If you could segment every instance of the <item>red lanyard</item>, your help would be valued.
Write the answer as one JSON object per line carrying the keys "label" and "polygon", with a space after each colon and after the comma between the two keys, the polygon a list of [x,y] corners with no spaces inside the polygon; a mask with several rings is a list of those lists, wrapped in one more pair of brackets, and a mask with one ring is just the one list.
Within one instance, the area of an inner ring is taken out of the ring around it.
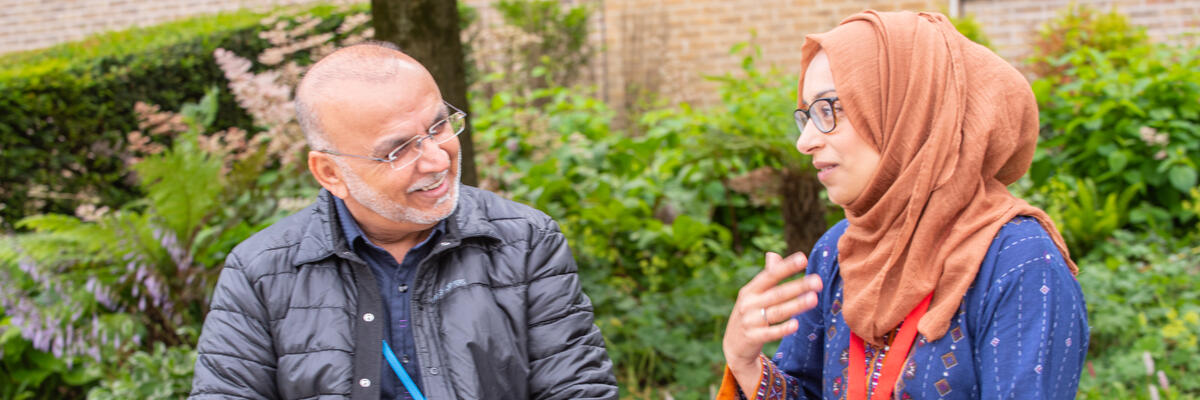
{"label": "red lanyard", "polygon": [[[915,339],[919,320],[925,314],[932,296],[931,292],[911,311],[902,324],[899,332],[892,342],[891,347],[884,356],[883,364],[879,381],[871,395],[871,400],[889,400],[904,363]],[[869,380],[866,373],[864,341],[851,331],[849,355],[848,400],[865,400],[868,383],[863,380]]]}

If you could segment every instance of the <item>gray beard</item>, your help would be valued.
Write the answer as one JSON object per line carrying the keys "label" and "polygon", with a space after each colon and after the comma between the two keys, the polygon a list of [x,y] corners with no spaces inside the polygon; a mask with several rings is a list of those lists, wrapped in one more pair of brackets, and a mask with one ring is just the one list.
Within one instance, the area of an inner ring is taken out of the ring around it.
{"label": "gray beard", "polygon": [[[349,196],[373,212],[393,222],[426,225],[434,224],[446,218],[456,209],[460,190],[462,152],[459,151],[456,161],[456,172],[453,182],[447,182],[453,185],[447,194],[437,200],[431,211],[422,210],[415,208],[402,206],[390,200],[380,192],[367,185],[361,178],[340,161],[336,161],[343,173],[349,192]],[[447,203],[451,205],[440,211]]]}

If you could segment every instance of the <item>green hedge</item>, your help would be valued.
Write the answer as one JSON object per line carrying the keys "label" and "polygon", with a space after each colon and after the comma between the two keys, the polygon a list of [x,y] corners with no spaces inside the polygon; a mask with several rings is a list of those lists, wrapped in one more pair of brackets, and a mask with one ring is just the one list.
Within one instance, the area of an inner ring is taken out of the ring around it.
{"label": "green hedge", "polygon": [[1114,11],[1104,14],[1082,7],[1068,9],[1043,29],[1037,54],[1029,59],[1030,66],[1044,74],[1031,84],[1039,103],[1042,139],[1028,175],[1044,199],[1047,212],[1054,218],[1074,256],[1082,257],[1119,229],[1155,233],[1164,237],[1183,237],[1195,233],[1196,213],[1187,208],[1189,203],[1200,201],[1200,193],[1195,191],[1200,178],[1200,101],[1200,48],[1149,42],[1143,29],[1128,23],[1126,18]]}
{"label": "green hedge", "polygon": [[[81,193],[98,197],[103,205],[119,205],[137,197],[120,156],[128,132],[138,129],[133,106],[139,100],[174,110],[189,99],[201,98],[212,85],[224,87],[227,82],[211,54],[219,46],[244,56],[259,54],[270,45],[257,34],[266,28],[258,23],[266,14],[244,11],[235,13],[201,17],[153,27],[111,33],[41,51],[17,53],[0,57],[0,134],[0,210],[0,230],[8,229],[21,217],[43,213],[73,213]],[[252,119],[241,109],[228,91],[222,91],[215,128],[252,126]],[[326,19],[315,30],[329,32],[338,26],[346,13],[328,4],[298,11]],[[300,14],[283,11],[279,14]]]}

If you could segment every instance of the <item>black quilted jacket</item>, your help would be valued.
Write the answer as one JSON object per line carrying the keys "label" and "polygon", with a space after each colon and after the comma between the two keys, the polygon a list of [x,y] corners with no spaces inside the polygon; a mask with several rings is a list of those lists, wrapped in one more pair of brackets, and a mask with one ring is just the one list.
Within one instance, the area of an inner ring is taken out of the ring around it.
{"label": "black quilted jacket", "polygon": [[[411,314],[424,394],[431,399],[616,399],[617,388],[603,338],[594,323],[591,302],[581,291],[573,257],[556,223],[543,213],[474,188],[462,185],[459,205],[447,222],[445,234],[417,268]],[[191,398],[314,399],[380,399],[380,374],[392,372],[382,363],[381,344],[384,328],[382,300],[370,268],[349,249],[333,208],[332,195],[322,190],[315,204],[276,223],[237,246],[229,256],[219,278],[200,338]]]}

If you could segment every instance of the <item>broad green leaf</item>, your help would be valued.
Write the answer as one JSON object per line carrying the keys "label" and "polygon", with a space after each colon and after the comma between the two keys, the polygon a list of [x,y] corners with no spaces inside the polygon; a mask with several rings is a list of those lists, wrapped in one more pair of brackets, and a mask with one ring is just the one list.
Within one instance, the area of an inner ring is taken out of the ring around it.
{"label": "broad green leaf", "polygon": [[1115,151],[1108,154],[1108,160],[1111,172],[1115,173],[1123,171],[1128,162],[1128,158],[1124,151]]}
{"label": "broad green leaf", "polygon": [[1169,170],[1168,176],[1171,183],[1174,187],[1181,192],[1187,192],[1196,187],[1197,175],[1196,170],[1184,165],[1176,165]]}

